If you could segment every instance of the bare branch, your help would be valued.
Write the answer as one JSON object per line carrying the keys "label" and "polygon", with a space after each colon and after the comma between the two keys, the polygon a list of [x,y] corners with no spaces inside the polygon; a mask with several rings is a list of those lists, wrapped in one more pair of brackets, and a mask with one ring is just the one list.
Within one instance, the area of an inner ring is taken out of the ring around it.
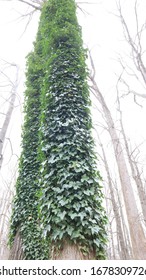
{"label": "bare branch", "polygon": [[139,72],[146,86],[146,69],[142,56],[143,52],[142,54],[141,38],[141,34],[144,28],[145,28],[145,24],[143,25],[142,26],[140,31],[139,32],[139,27],[137,9],[137,0],[135,1],[135,5],[134,9],[135,13],[136,29],[136,37],[138,38],[138,42],[136,43],[137,42],[133,40],[129,30],[128,25],[123,15],[121,5],[119,0],[117,4],[117,7],[123,28],[125,38],[127,42],[131,48],[132,52],[132,58],[136,68]]}
{"label": "bare branch", "polygon": [[[31,7],[36,10],[41,10],[42,6],[42,4],[47,0],[35,0],[37,1],[29,0],[31,1],[27,0],[17,0],[17,1],[25,4]],[[14,0],[0,0],[1,1],[6,1],[9,2]]]}
{"label": "bare branch", "polygon": [[34,4],[29,2],[25,0],[18,0],[18,1],[28,5],[32,7],[36,10],[41,10],[41,7],[39,6],[34,5]]}

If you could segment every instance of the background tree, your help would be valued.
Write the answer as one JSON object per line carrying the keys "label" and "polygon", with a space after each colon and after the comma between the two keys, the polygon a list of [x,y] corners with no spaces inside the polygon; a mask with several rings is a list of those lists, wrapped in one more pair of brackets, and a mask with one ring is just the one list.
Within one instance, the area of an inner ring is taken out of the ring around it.
{"label": "background tree", "polygon": [[[98,127],[102,124],[110,134],[114,151],[119,173],[118,184],[120,179],[122,188],[127,186],[127,190],[123,188],[123,195],[126,196],[124,199],[126,204],[130,202],[132,207],[132,200],[134,203],[134,211],[128,213],[128,224],[130,221],[130,216],[134,214],[135,218],[129,229],[135,225],[137,218],[138,228],[133,229],[133,234],[130,229],[130,238],[132,240],[134,235],[139,231],[139,233],[136,238],[136,243],[132,241],[132,248],[133,252],[135,251],[133,258],[145,259],[146,250],[145,237],[145,227],[142,221],[145,217],[144,200],[145,202],[145,191],[142,176],[140,175],[138,163],[132,159],[133,152],[129,150],[129,143],[131,146],[132,138],[130,143],[124,129],[125,121],[123,126],[122,117],[121,112],[125,111],[122,102],[124,97],[133,93],[135,97],[134,99],[138,104],[136,97],[143,97],[136,88],[141,89],[141,85],[145,89],[144,80],[144,62],[145,54],[144,49],[145,23],[141,23],[141,19],[138,15],[140,3],[135,0],[134,11],[134,26],[136,26],[136,32],[130,31],[130,27],[124,17],[123,13],[125,12],[124,7],[123,10],[119,0],[117,6],[118,7],[119,15],[118,19],[121,19],[125,37],[128,44],[128,54],[123,54],[124,60],[120,52],[119,59],[122,70],[118,78],[118,94],[120,94],[120,98],[118,98],[118,108],[116,115],[116,121],[112,116],[110,106],[110,101],[106,102],[107,96],[105,97],[104,91],[99,90],[96,80],[100,85],[99,73],[95,73],[96,68],[93,64],[93,59],[92,62],[92,73],[91,78],[93,82],[94,94],[96,96],[98,105],[95,101],[98,111],[101,111],[102,120]],[[104,147],[106,153],[108,154],[109,144],[107,149],[107,141]],[[139,245],[141,239],[143,244],[142,250],[139,250]],[[133,193],[129,198],[129,200],[127,191]],[[127,178],[124,184],[124,178],[127,172]],[[138,188],[138,196],[135,188],[136,184]],[[131,90],[134,83],[135,91]],[[142,206],[139,206],[139,202],[142,202]],[[103,137],[107,137],[106,132]],[[114,94],[114,85],[113,87],[113,96]],[[132,149],[136,151],[138,149],[134,148]],[[141,236],[140,240],[138,242],[139,236]],[[126,97],[125,99],[125,107],[126,105]],[[133,100],[129,99],[129,103]],[[113,147],[110,145],[111,151]],[[115,204],[113,200],[111,204]],[[142,209],[143,215],[140,213]],[[125,201],[125,198],[130,201]],[[133,10],[133,4],[132,6],[132,12]],[[99,110],[99,104],[101,105]],[[116,88],[116,93],[117,91],[117,85]],[[102,136],[102,141],[104,141]],[[126,221],[125,214],[124,217]],[[102,131],[101,134],[104,132],[100,129]],[[113,181],[115,181],[113,177]],[[123,251],[124,247],[122,247]],[[115,230],[115,223],[114,228]]]}
{"label": "background tree", "polygon": [[[128,219],[130,233],[132,245],[134,259],[145,259],[146,255],[146,251],[145,236],[141,223],[139,220],[139,215],[133,190],[132,184],[130,179],[130,175],[128,169],[124,154],[122,145],[119,137],[110,111],[102,94],[98,87],[96,82],[94,79],[94,73],[90,78],[93,84],[92,89],[102,108],[103,114],[104,112],[105,119],[112,142],[113,147],[116,160],[118,168],[121,185],[123,191],[123,195],[125,204],[126,211]],[[93,71],[95,69],[92,58],[91,57],[91,62],[93,67]],[[140,244],[140,240],[141,242],[141,247]]]}
{"label": "background tree", "polygon": [[[15,156],[17,162],[17,157],[13,150],[13,143],[11,142],[11,138],[10,127],[12,122],[11,120],[16,104],[16,100],[18,97],[17,90],[19,82],[18,73],[19,75],[19,69],[16,64],[7,62],[1,59],[0,64],[1,69],[0,72],[0,131],[0,179],[1,183],[0,196],[0,259],[7,259],[9,252],[7,244],[8,238],[9,225],[9,221],[11,213],[11,202],[14,192],[13,194],[12,186],[15,180],[15,175],[16,169],[11,172],[11,182],[8,182],[7,179],[2,176],[3,165],[9,166],[8,165]],[[9,149],[9,155],[7,154],[6,149],[7,145]]]}
{"label": "background tree", "polygon": [[[4,64],[1,70],[0,75],[0,88],[3,90],[1,94],[1,108],[3,108],[1,112],[0,113],[1,116],[4,116],[1,119],[0,138],[0,169],[1,169],[4,156],[3,151],[4,146],[6,139],[6,135],[11,119],[12,114],[14,107],[17,94],[18,80],[18,66],[14,64],[6,62],[3,62]],[[8,76],[11,75],[7,72],[10,71],[12,71],[12,67],[16,69],[16,73],[15,70],[14,70],[16,77],[14,77],[15,81],[14,81]],[[4,105],[5,103],[5,107]]]}

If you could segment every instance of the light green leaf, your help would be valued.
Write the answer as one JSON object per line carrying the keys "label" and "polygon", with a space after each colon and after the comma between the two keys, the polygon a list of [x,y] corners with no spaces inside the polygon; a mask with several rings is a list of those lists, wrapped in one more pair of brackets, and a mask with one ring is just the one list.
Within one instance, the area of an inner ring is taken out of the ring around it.
{"label": "light green leaf", "polygon": [[64,211],[61,213],[60,214],[59,216],[61,220],[63,220],[66,214],[66,211]]}
{"label": "light green leaf", "polygon": [[95,225],[97,226],[92,227],[91,230],[92,234],[98,233],[96,234],[98,234],[100,229],[99,226]]}
{"label": "light green leaf", "polygon": [[67,229],[66,230],[70,237],[72,235],[73,229],[72,227],[67,227]]}
{"label": "light green leaf", "polygon": [[73,213],[69,212],[69,216],[70,216],[72,220],[79,215],[77,213]]}

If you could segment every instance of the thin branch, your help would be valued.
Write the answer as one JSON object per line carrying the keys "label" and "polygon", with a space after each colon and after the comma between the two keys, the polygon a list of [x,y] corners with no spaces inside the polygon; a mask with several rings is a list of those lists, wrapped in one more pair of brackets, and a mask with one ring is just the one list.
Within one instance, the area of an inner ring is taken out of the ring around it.
{"label": "thin branch", "polygon": [[[146,68],[143,61],[142,56],[141,38],[140,39],[141,34],[139,30],[138,16],[137,11],[137,0],[136,0],[134,9],[135,11],[135,16],[137,33],[136,35],[138,38],[138,43],[134,42],[130,33],[130,31],[128,27],[127,23],[122,13],[122,10],[120,0],[119,0],[117,4],[117,7],[123,28],[125,38],[127,42],[131,48],[132,52],[132,58],[136,68],[138,70],[142,77],[145,84],[146,84]],[[144,24],[141,29],[142,30],[143,30],[143,26],[145,26]]]}

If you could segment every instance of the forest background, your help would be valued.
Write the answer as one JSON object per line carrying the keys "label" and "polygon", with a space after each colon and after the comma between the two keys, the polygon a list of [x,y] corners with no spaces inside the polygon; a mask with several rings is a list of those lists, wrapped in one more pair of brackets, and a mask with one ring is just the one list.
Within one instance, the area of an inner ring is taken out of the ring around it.
{"label": "forest background", "polygon": [[[99,0],[95,1],[76,1],[78,5],[78,16],[79,22],[82,27],[85,48],[90,49],[89,57],[87,62],[90,70],[90,75],[89,84],[91,85],[92,113],[94,126],[93,133],[96,143],[96,148],[98,159],[98,169],[100,169],[103,179],[105,198],[105,205],[109,219],[109,242],[107,250],[109,259],[126,258],[132,258],[133,250],[130,219],[131,218],[126,206],[127,201],[123,195],[126,191],[122,178],[126,175],[134,193],[134,201],[137,207],[136,219],[142,234],[138,236],[137,242],[146,235],[145,227],[146,211],[145,206],[146,202],[145,167],[146,159],[145,150],[145,131],[144,127],[145,111],[146,66],[145,57],[145,29],[146,25],[145,18],[146,5],[145,1],[114,1]],[[32,50],[37,28],[40,11],[31,5],[27,5],[24,1],[12,1],[0,0],[0,35],[1,41],[0,52],[1,56],[0,77],[0,133],[2,133],[4,124],[9,107],[13,102],[11,119],[3,142],[0,161],[2,164],[0,178],[1,216],[0,215],[1,247],[0,258],[7,258],[8,251],[7,244],[7,236],[11,206],[11,201],[14,191],[14,187],[17,175],[17,169],[18,159],[21,150],[20,146],[21,138],[21,127],[23,120],[23,94],[25,87],[25,57]],[[126,162],[121,166],[119,164],[121,154]],[[116,132],[116,139],[111,128],[113,125]],[[40,1],[33,1],[38,3],[38,7]],[[34,2],[30,0],[29,4]],[[14,100],[10,99],[15,96]],[[125,172],[125,164],[127,169]]]}

